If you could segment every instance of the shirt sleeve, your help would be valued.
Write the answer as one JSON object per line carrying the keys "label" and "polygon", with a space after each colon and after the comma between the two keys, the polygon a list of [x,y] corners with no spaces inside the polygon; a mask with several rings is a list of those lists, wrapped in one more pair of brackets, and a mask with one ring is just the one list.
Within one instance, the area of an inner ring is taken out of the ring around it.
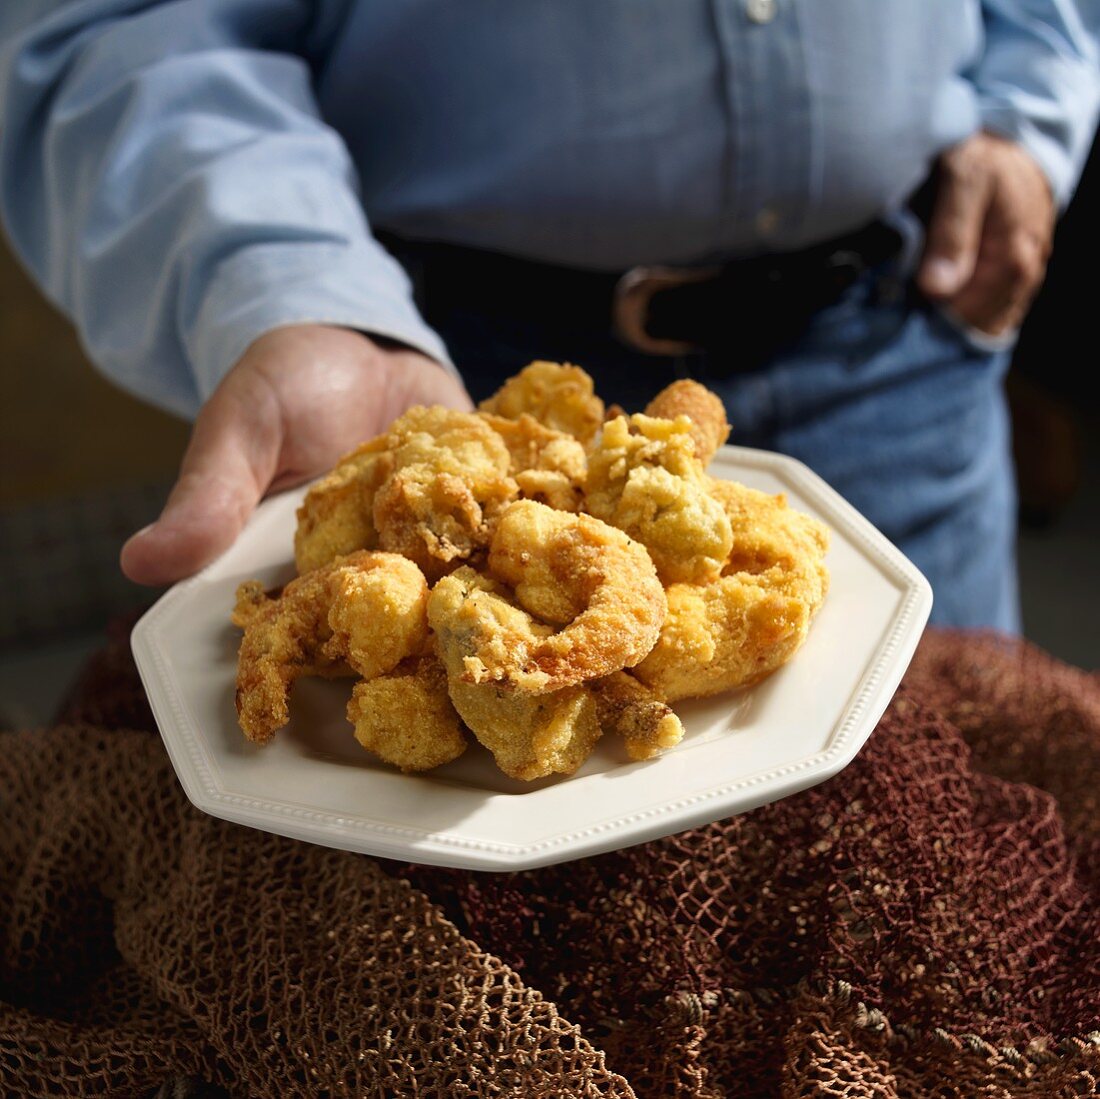
{"label": "shirt sleeve", "polygon": [[1017,141],[1032,154],[1047,175],[1059,205],[1065,206],[1071,197],[1091,145],[1100,105],[1100,0],[982,0],[987,46],[971,77],[978,92],[983,127]]}
{"label": "shirt sleeve", "polygon": [[92,361],[123,388],[182,415],[193,415],[251,341],[275,326],[308,322],[341,325],[396,339],[450,366],[443,343],[418,315],[404,271],[372,237],[357,195],[355,172],[342,139],[319,117],[306,50],[320,4],[299,0],[79,0],[10,4],[0,2],[0,210],[13,246],[55,304],[73,319]]}

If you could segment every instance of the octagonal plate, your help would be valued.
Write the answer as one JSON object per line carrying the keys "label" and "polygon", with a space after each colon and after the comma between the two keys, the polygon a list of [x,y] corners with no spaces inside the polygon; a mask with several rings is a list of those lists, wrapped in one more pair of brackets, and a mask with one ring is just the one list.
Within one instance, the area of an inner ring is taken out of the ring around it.
{"label": "octagonal plate", "polygon": [[234,693],[238,631],[228,622],[236,585],[253,577],[273,586],[290,578],[294,513],[305,489],[282,494],[261,505],[234,547],[201,573],[168,591],[133,630],[133,650],[157,722],[182,786],[195,806],[218,817],[315,843],[407,861],[488,870],[515,870],[566,861],[638,843],[739,813],[797,792],[836,774],[853,758],[873,730],[907,667],[931,609],[931,588],[915,566],[821,479],[793,459],[761,451],[726,446],[710,466],[711,474],[787,495],[793,506],[817,516],[832,528],[830,592],[804,646],[791,662],[754,688],[676,706],[686,728],[683,743],[657,760],[629,762],[616,738],[606,736],[578,774],[524,784],[500,774],[487,752],[475,743],[460,760],[424,775],[406,776],[368,756],[356,743],[344,715],[351,681],[305,680],[295,686],[291,724],[263,749],[245,740],[236,723]]}

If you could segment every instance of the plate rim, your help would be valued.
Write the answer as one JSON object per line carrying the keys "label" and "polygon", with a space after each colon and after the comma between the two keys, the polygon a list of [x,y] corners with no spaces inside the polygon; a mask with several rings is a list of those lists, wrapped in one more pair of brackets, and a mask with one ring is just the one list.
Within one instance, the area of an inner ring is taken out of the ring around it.
{"label": "plate rim", "polygon": [[[717,453],[710,469],[727,464],[782,473],[787,487],[801,491],[826,513],[828,525],[840,530],[899,588],[903,597],[890,629],[867,666],[840,721],[831,729],[827,747],[815,755],[660,803],[526,843],[508,843],[388,823],[362,815],[352,817],[335,811],[232,793],[219,784],[212,759],[176,681],[156,626],[178,603],[206,581],[218,560],[166,591],[135,624],[131,634],[131,649],[162,740],[186,796],[198,809],[221,819],[319,844],[410,861],[410,853],[436,865],[486,870],[521,870],[584,857],[644,842],[714,820],[712,803],[760,786],[768,795],[758,800],[740,798],[737,813],[786,797],[832,777],[849,764],[870,735],[891,700],[919,642],[933,604],[931,585],[915,565],[827,482],[799,460],[776,452],[726,445]],[[667,828],[667,817],[675,814],[675,827]]]}

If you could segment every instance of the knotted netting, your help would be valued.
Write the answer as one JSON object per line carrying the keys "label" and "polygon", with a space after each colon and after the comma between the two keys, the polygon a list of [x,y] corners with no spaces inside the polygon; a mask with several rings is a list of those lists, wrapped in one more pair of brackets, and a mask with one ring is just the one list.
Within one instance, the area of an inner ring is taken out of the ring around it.
{"label": "knotted netting", "polygon": [[489,874],[404,865],[304,844],[208,818],[187,804],[153,726],[121,632],[90,667],[52,730],[0,734],[0,1095],[95,1095],[656,1097],[723,1099],[728,1096],[1048,1097],[1100,1095],[1100,679],[1058,663],[1029,645],[992,636],[929,632],[903,686],[865,749],[849,768],[822,786],[742,816],[624,851],[525,873]]}

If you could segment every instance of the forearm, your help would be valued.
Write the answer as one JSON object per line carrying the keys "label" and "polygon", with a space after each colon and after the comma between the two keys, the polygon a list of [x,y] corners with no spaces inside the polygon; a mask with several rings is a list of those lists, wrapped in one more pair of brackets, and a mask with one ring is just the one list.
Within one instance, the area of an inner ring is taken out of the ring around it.
{"label": "forearm", "polygon": [[342,140],[318,117],[307,61],[298,53],[309,32],[311,6],[286,0],[223,0],[219,3],[103,0],[55,8],[7,41],[0,66],[3,106],[0,158],[0,205],[13,244],[49,295],[75,322],[94,361],[123,387],[184,414],[193,414],[248,345],[263,332],[287,323],[327,323],[376,332],[445,360],[443,345],[416,313],[404,273],[372,238],[356,196],[354,172]]}

